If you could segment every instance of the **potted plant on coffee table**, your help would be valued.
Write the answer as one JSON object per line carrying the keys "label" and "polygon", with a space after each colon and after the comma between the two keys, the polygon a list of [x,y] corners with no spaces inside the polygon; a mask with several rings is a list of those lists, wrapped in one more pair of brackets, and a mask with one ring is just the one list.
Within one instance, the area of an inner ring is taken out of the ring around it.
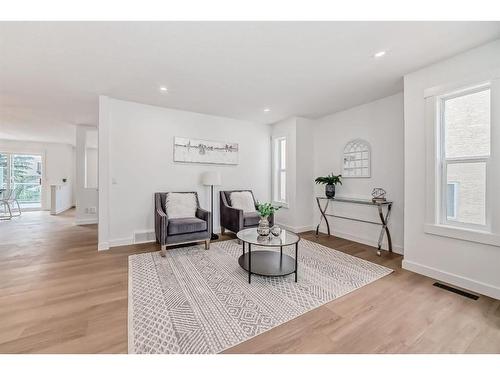
{"label": "potted plant on coffee table", "polygon": [[335,196],[335,186],[338,184],[342,185],[342,181],[341,180],[342,176],[340,175],[334,175],[333,172],[331,174],[326,176],[318,177],[315,180],[316,184],[324,184],[325,186],[325,194],[327,198],[334,198]]}
{"label": "potted plant on coffee table", "polygon": [[257,202],[257,211],[260,217],[259,223],[257,229],[258,234],[261,236],[267,236],[270,234],[270,230],[268,218],[282,207],[273,206],[271,203],[261,203]]}

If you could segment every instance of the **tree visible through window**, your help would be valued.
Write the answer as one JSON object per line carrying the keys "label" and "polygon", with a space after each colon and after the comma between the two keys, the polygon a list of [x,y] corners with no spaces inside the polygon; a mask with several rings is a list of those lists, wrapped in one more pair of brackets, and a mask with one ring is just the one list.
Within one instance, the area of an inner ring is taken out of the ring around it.
{"label": "tree visible through window", "polygon": [[5,153],[0,153],[0,188],[14,190],[18,200],[21,204],[32,204],[39,205],[41,201],[41,188],[42,166],[42,160],[40,155],[15,154]]}

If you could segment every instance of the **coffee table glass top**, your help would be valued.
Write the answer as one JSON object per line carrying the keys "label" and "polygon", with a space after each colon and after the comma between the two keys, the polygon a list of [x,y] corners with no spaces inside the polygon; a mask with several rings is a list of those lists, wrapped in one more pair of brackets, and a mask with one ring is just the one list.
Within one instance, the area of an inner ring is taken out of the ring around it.
{"label": "coffee table glass top", "polygon": [[258,234],[256,228],[249,228],[239,231],[237,234],[238,239],[251,244],[266,246],[285,246],[292,245],[296,243],[300,240],[300,237],[293,233],[282,229],[280,236],[275,236],[272,234],[266,237],[263,237]]}

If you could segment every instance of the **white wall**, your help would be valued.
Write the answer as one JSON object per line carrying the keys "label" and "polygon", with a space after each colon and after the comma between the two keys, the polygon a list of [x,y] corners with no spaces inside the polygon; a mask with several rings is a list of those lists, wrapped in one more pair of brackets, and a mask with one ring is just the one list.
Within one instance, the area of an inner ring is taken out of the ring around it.
{"label": "white wall", "polygon": [[[73,187],[75,179],[74,175],[75,171],[74,159],[75,149],[72,145],[67,144],[24,141],[17,141],[0,139],[0,152],[10,152],[42,154],[44,161],[43,170],[44,178],[42,181],[42,209],[49,210],[51,206],[51,202],[50,185],[55,184],[63,184],[62,179],[67,177],[67,183]],[[74,195],[72,199],[74,202]]]}
{"label": "white wall", "polygon": [[297,120],[296,167],[296,200],[298,215],[296,219],[295,225],[299,232],[313,229],[311,224],[314,220],[314,212],[311,204],[314,200],[314,171],[313,167],[314,163],[314,129],[315,121],[298,117]]}
{"label": "white wall", "polygon": [[500,41],[496,41],[405,76],[404,83],[405,145],[405,217],[404,221],[405,235],[405,255],[402,267],[500,299],[500,248],[498,247],[424,233],[426,192],[424,186],[426,178],[426,159],[424,101],[424,90],[436,86],[463,80],[470,76],[500,67]]}
{"label": "white wall", "polygon": [[86,147],[86,188],[92,188],[97,189],[98,185],[98,152],[97,148]]}
{"label": "white wall", "polygon": [[[99,223],[99,248],[104,249],[109,246],[133,243],[134,232],[154,233],[154,207],[153,196],[154,192],[176,191],[198,191],[202,208],[209,209],[209,188],[200,185],[200,177],[203,171],[219,171],[222,176],[222,186],[215,188],[215,206],[214,226],[215,232],[219,231],[218,191],[245,188],[252,189],[257,199],[269,202],[270,196],[270,126],[196,113],[145,105],[102,97],[100,101],[99,148],[99,198],[100,202]],[[201,139],[226,141],[239,143],[239,165],[221,165],[178,163],[173,163],[173,136],[191,137]],[[104,172],[109,168],[109,173]]]}
{"label": "white wall", "polygon": [[[371,198],[371,190],[376,187],[383,187],[387,192],[387,199],[394,201],[389,227],[392,235],[393,251],[403,253],[404,186],[403,177],[404,173],[403,94],[399,93],[373,102],[330,115],[317,120],[314,130],[314,177],[326,175],[330,173],[342,174],[342,159],[344,146],[351,140],[361,138],[369,142],[371,146],[371,178],[344,178],[341,186],[337,185],[336,196]],[[377,244],[380,226],[329,217],[330,226],[334,235],[375,246]],[[335,214],[380,222],[375,207],[340,203],[334,203]],[[315,226],[319,221],[320,213],[314,201],[314,220]],[[324,196],[324,185],[316,185],[315,192],[317,196]],[[387,239],[384,238],[383,248],[387,250]],[[320,230],[326,233],[326,225],[323,224]],[[423,187],[421,183],[416,186]]]}
{"label": "white wall", "polygon": [[274,124],[271,127],[272,138],[282,137],[286,137],[286,199],[289,207],[284,207],[277,212],[275,216],[275,223],[291,230],[295,227],[295,219],[298,215],[296,204],[296,151],[296,118],[290,118]]}
{"label": "white wall", "polygon": [[[75,154],[76,166],[76,212],[75,223],[80,225],[89,224],[93,224],[98,222],[98,191],[96,187],[90,188],[86,187],[87,161],[87,152],[89,149],[87,146],[88,141],[87,140],[88,135],[97,132],[94,127],[79,125],[76,128],[76,150]],[[93,172],[97,174],[97,170]]]}
{"label": "white wall", "polygon": [[313,194],[313,137],[314,121],[308,119],[297,117],[293,117],[277,123],[273,124],[271,132],[273,137],[287,137],[286,164],[287,173],[286,184],[286,193],[288,206],[281,209],[276,213],[276,223],[294,232],[303,232],[311,229],[313,220],[313,211],[311,205]]}

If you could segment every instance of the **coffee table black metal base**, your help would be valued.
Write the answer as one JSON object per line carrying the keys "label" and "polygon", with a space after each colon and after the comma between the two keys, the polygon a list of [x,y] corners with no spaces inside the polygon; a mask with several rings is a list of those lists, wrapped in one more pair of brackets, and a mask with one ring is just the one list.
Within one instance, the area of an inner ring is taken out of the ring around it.
{"label": "coffee table black metal base", "polygon": [[245,242],[243,242],[243,254],[239,257],[238,262],[243,269],[248,272],[248,282],[251,283],[251,276],[252,274],[271,277],[286,276],[291,274],[295,274],[295,282],[297,282],[297,267],[298,243],[295,244],[295,258],[283,253],[283,248],[281,247],[279,252],[266,250],[251,251],[251,244],[248,242],[248,251],[245,253]]}

